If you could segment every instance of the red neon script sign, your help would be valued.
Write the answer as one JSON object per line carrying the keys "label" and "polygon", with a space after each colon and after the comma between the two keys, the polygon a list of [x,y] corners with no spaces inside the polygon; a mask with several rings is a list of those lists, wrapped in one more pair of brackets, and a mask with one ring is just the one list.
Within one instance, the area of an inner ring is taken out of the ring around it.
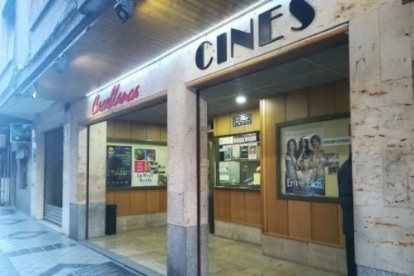
{"label": "red neon script sign", "polygon": [[138,85],[134,88],[132,89],[128,92],[120,92],[120,84],[116,84],[113,88],[109,97],[105,99],[101,100],[99,93],[95,98],[92,107],[91,111],[93,116],[94,115],[98,114],[97,113],[105,111],[122,104],[126,102],[126,103],[130,102],[135,99],[138,98],[139,94],[139,90],[140,86]]}

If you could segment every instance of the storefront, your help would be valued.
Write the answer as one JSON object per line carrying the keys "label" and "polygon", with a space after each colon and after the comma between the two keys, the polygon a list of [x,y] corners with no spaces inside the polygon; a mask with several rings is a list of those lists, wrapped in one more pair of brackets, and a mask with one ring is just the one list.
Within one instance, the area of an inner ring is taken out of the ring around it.
{"label": "storefront", "polygon": [[[168,275],[197,275],[198,268],[202,275],[207,275],[208,200],[209,196],[208,169],[208,109],[222,92],[210,90],[230,82],[241,88],[250,86],[261,73],[259,82],[269,81],[248,92],[256,97],[255,106],[214,115],[214,142],[209,152],[215,152],[214,189],[215,232],[219,235],[261,244],[264,254],[340,273],[345,272],[345,255],[336,178],[337,169],[350,153],[351,135],[354,167],[355,230],[357,263],[361,275],[370,275],[371,271],[388,271],[383,275],[412,274],[412,204],[407,188],[411,186],[402,175],[409,175],[412,149],[408,142],[412,140],[412,51],[410,10],[399,1],[287,1],[279,4],[266,1],[261,5],[167,55],[158,61],[90,93],[88,97],[75,103],[65,112],[64,183],[67,178],[67,199],[63,198],[63,230],[76,240],[104,236],[105,203],[117,203],[119,211],[125,216],[119,226],[128,228],[129,217],[146,215],[147,211],[166,214],[168,233]],[[166,141],[168,174],[167,189],[108,189],[106,160],[109,151],[122,154],[127,146],[138,163],[130,168],[139,172],[144,169],[140,154],[162,153]],[[160,128],[156,135],[160,141],[151,143],[141,137],[153,126],[142,127],[129,122],[110,122],[112,118],[165,101],[166,96],[168,135]],[[324,56],[317,65],[324,67],[321,72],[313,70],[315,55],[328,52],[339,46],[345,47],[346,64],[338,64],[345,53]],[[309,67],[298,66],[288,71],[283,65],[305,58]],[[271,94],[257,97],[263,87],[272,85]],[[309,72],[297,78],[282,73],[299,74],[300,70]],[[230,103],[219,97],[223,108]],[[290,80],[275,84],[274,79]],[[237,90],[229,96],[235,96],[242,90]],[[279,74],[271,69],[282,68]]]}

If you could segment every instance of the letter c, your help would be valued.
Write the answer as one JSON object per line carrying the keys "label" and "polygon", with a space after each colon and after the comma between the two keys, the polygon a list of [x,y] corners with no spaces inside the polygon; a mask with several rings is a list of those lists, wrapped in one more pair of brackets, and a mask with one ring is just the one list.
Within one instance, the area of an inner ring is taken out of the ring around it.
{"label": "letter c", "polygon": [[197,49],[196,54],[196,64],[199,69],[204,70],[208,68],[211,64],[213,60],[213,57],[210,57],[210,59],[207,65],[205,65],[204,54],[205,53],[204,49],[204,45],[207,44],[211,46],[213,45],[209,41],[205,41],[201,43]]}

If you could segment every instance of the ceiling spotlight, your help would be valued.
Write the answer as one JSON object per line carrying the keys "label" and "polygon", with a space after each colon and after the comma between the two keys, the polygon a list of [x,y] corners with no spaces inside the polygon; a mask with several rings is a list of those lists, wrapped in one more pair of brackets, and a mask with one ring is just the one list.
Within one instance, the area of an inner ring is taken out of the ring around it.
{"label": "ceiling spotlight", "polygon": [[134,0],[117,0],[113,8],[116,14],[121,21],[123,23],[124,23],[133,15],[136,3],[136,1]]}
{"label": "ceiling spotlight", "polygon": [[32,98],[35,99],[37,98],[37,93],[35,90],[32,95]]}
{"label": "ceiling spotlight", "polygon": [[56,72],[60,74],[63,73],[63,72],[66,67],[67,63],[67,59],[65,54],[62,54],[58,57],[57,57],[53,64],[53,66]]}
{"label": "ceiling spotlight", "polygon": [[236,99],[236,101],[238,104],[242,104],[246,102],[246,97],[242,96],[238,96]]}

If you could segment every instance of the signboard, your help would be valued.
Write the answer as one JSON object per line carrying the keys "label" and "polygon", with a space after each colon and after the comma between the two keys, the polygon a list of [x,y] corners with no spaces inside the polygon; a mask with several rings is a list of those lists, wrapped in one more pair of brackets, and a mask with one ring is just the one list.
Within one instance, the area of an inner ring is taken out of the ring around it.
{"label": "signboard", "polygon": [[31,143],[32,141],[32,126],[31,124],[11,123],[10,126],[10,142],[15,143]]}
{"label": "signboard", "polygon": [[252,124],[252,114],[244,114],[242,115],[234,116],[233,119],[233,127],[237,127],[241,126],[250,125]]}
{"label": "signboard", "polygon": [[120,91],[120,85],[118,82],[112,89],[110,96],[106,98],[101,99],[101,94],[96,95],[92,105],[91,110],[92,116],[97,114],[113,108],[117,106],[125,104],[131,102],[139,97],[139,92],[140,86],[138,85],[128,91]]}

